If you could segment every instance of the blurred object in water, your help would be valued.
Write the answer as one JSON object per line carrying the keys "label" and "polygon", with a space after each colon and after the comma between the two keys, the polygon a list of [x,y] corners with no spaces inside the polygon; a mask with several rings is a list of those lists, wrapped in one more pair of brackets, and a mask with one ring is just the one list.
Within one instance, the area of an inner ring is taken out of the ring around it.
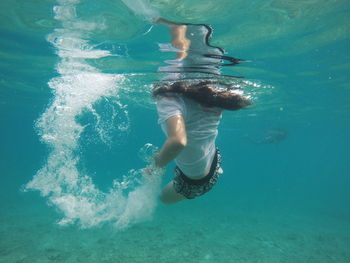
{"label": "blurred object in water", "polygon": [[246,139],[251,142],[258,145],[263,144],[278,144],[282,141],[286,139],[288,137],[288,133],[286,130],[279,128],[271,128],[273,129],[269,129],[264,132],[261,137],[253,137],[247,134],[242,137],[245,139]]}

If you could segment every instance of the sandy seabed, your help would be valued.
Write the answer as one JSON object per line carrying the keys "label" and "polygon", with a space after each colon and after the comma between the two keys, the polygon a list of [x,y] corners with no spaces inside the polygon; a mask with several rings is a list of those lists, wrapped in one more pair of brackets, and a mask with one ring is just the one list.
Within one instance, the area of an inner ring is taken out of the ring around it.
{"label": "sandy seabed", "polygon": [[1,201],[0,230],[0,263],[44,263],[48,262],[65,263],[81,262],[86,263],[203,263],[207,262],[224,263],[278,263],[350,263],[350,221],[343,218],[317,214],[306,211],[297,213],[290,210],[266,207],[262,209],[240,208],[233,204],[229,206],[217,203],[207,198],[190,201],[171,206],[159,205],[156,213],[151,221],[132,226],[127,230],[119,231],[109,225],[93,229],[80,229],[76,226],[61,227],[54,223],[60,218],[54,209],[49,207],[39,198],[29,199],[24,195],[17,199]]}

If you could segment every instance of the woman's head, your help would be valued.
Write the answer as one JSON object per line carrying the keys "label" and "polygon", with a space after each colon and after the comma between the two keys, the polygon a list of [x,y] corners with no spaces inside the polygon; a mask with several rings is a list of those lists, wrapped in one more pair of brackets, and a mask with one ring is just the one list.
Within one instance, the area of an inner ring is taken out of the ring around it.
{"label": "woman's head", "polygon": [[252,101],[247,97],[242,94],[239,87],[234,87],[230,85],[226,84],[222,84],[218,85],[217,83],[210,81],[201,81],[196,83],[183,82],[165,83],[156,86],[153,90],[153,96],[170,96],[173,94],[180,94],[188,98],[196,101],[206,107],[217,107],[222,109],[231,110],[238,110],[243,108],[252,104]]}

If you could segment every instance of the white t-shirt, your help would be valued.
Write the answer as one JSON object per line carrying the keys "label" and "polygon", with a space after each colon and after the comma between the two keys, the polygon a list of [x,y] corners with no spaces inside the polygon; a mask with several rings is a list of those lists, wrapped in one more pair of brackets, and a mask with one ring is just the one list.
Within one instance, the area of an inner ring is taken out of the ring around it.
{"label": "white t-shirt", "polygon": [[157,109],[159,117],[158,123],[161,125],[163,131],[167,136],[167,130],[166,121],[171,117],[177,115],[182,115],[185,122],[187,137],[187,145],[176,158],[175,161],[177,165],[185,175],[193,177],[198,177],[202,176],[209,170],[216,151],[215,142],[218,132],[217,128],[220,122],[222,115],[222,110],[218,108],[207,108],[192,100],[177,94],[173,94],[168,97],[162,96],[157,99]]}

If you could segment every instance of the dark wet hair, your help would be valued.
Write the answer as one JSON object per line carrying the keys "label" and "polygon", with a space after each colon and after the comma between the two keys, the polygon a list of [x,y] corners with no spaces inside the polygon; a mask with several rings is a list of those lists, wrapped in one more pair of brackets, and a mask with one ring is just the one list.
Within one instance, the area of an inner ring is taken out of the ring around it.
{"label": "dark wet hair", "polygon": [[210,81],[202,81],[197,83],[180,82],[168,83],[163,83],[156,85],[153,90],[153,97],[162,96],[171,96],[174,94],[180,94],[184,96],[197,102],[206,107],[216,107],[227,110],[238,110],[243,108],[252,104],[252,101],[248,98],[236,92],[231,92],[240,88],[227,85],[223,85],[218,89],[216,88],[216,84]]}

